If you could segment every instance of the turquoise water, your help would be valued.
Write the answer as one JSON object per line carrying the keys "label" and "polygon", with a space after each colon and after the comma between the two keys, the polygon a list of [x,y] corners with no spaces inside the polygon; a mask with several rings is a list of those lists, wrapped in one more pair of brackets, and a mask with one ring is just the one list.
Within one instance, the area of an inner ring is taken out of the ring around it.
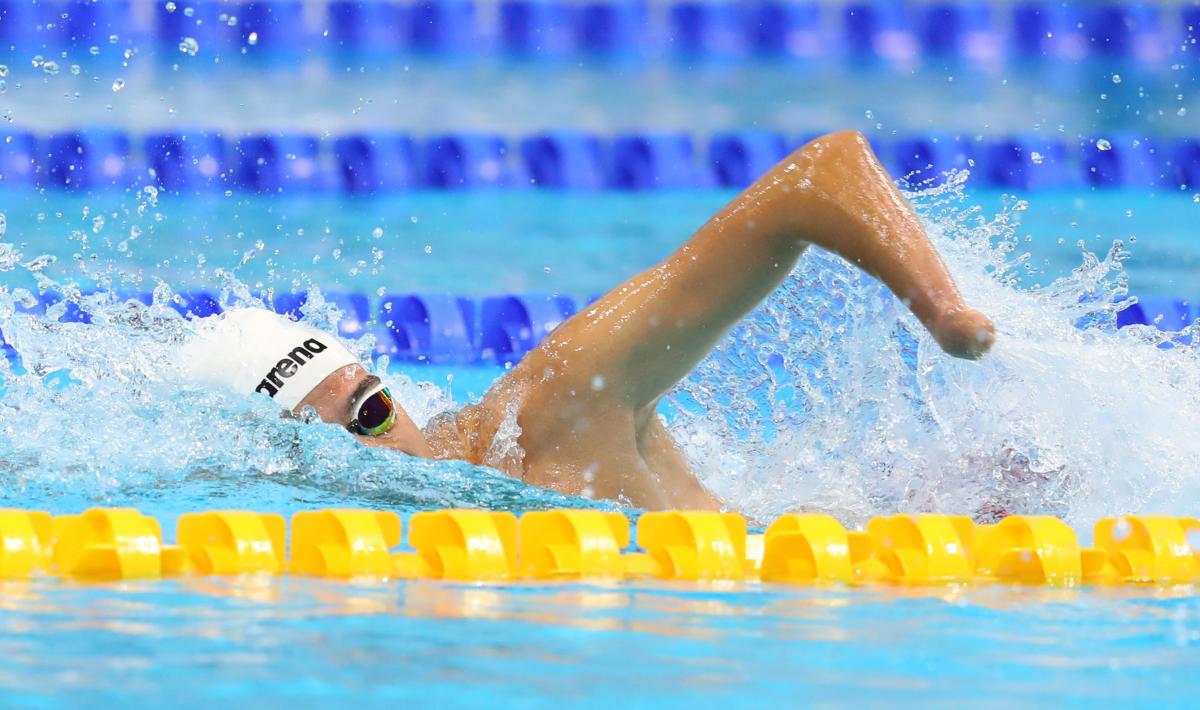
{"label": "turquoise water", "polygon": [[[925,591],[737,587],[700,589],[657,584],[479,587],[420,582],[348,583],[304,580],[185,580],[96,586],[51,582],[5,584],[0,596],[5,704],[212,703],[384,704],[407,700],[449,706],[631,703],[635,705],[933,703],[1177,704],[1200,688],[1192,669],[1200,626],[1194,589],[1049,592],[1006,588]],[[977,365],[939,355],[908,314],[870,280],[817,252],[666,401],[664,412],[698,474],[732,506],[761,521],[790,510],[828,510],[853,526],[874,514],[928,510],[970,513],[982,521],[1006,513],[1059,513],[1083,533],[1098,517],[1132,511],[1192,514],[1199,487],[1194,423],[1200,415],[1200,368],[1195,347],[1159,348],[1166,337],[1149,328],[1114,328],[1112,298],[1129,289],[1184,294],[1200,291],[1193,275],[1200,248],[1190,228],[1200,207],[1188,195],[1105,192],[1038,194],[1019,200],[950,189],[915,198],[967,297],[996,317],[1001,338],[993,355]],[[6,209],[5,286],[187,289],[195,287],[440,290],[479,295],[505,290],[548,290],[586,297],[662,257],[729,196],[719,193],[571,196],[520,192],[502,195],[414,195],[387,201],[181,200],[29,194]],[[481,467],[424,461],[360,447],[340,428],[280,419],[268,403],[179,388],[165,362],[191,327],[163,305],[100,307],[95,325],[59,324],[12,315],[0,298],[0,322],[31,368],[27,375],[5,370],[0,398],[0,504],[67,514],[94,505],[133,505],[162,519],[169,538],[179,513],[215,507],[282,512],[336,506],[415,510],[460,506],[514,510],[614,504],[557,496]],[[392,367],[386,376],[417,422],[481,394],[500,369]]]}
{"label": "turquoise water", "polygon": [[[347,583],[285,578],[274,580],[197,579],[95,586],[43,581],[0,584],[0,705],[344,705],[516,706],[879,705],[1187,705],[1200,689],[1195,667],[1200,615],[1195,589],[1056,592],[995,587],[960,590],[689,588],[653,584],[478,587],[421,582]],[[662,410],[694,469],[731,506],[762,522],[786,511],[829,511],[851,526],[883,513],[943,511],[989,520],[1006,513],[1057,513],[1086,537],[1096,518],[1133,511],[1194,515],[1200,495],[1200,352],[1147,328],[1115,329],[1112,299],[1146,292],[1200,299],[1200,201],[1195,194],[1138,190],[1040,192],[1011,196],[967,187],[918,197],[926,223],[967,297],[997,319],[996,352],[978,365],[941,357],[913,319],[872,281],[818,252],[665,401]],[[168,363],[190,327],[163,304],[174,290],[320,290],[453,292],[473,296],[541,290],[588,299],[668,254],[731,195],[713,191],[651,194],[405,194],[379,199],[154,196],[143,192],[76,195],[7,189],[2,197],[7,232],[0,236],[0,325],[30,369],[18,374],[0,360],[0,505],[71,513],[95,505],[132,505],[162,520],[169,539],[179,513],[212,508],[245,508],[284,513],[335,505],[412,511],[455,506],[518,510],[615,504],[557,496],[482,467],[424,461],[361,447],[339,428],[281,419],[268,404],[179,388]],[[1159,137],[1193,136],[1198,106],[1190,61],[970,66],[937,60],[864,69],[833,62],[732,65],[367,61],[348,66],[325,57],[269,66],[218,60],[212,48],[167,58],[123,42],[59,57],[57,74],[17,56],[7,70],[2,116],[11,129],[40,132],[115,125],[126,131],[303,131],[318,135],[377,130],[498,132],[510,137],[564,127],[597,132],[771,129],[792,137],[849,127],[884,137],[942,131],[985,136],[1033,132],[1073,141],[1125,131]],[[480,396],[503,370],[392,365],[384,376],[417,421]],[[18,289],[157,291],[157,306],[96,304],[94,325],[64,324],[14,315]],[[337,315],[319,306],[306,316],[328,325]]]}
{"label": "turquoise water", "polygon": [[[253,287],[292,290],[314,285],[326,291],[446,292],[474,296],[537,291],[564,293],[583,299],[602,292],[666,256],[734,194],[718,190],[642,194],[561,194],[521,190],[501,193],[418,193],[359,200],[330,197],[279,198],[158,196],[152,205],[145,194],[103,193],[81,196],[51,192],[9,191],[7,240],[28,257],[45,253],[58,260],[42,273],[91,285],[106,277],[149,291],[161,279],[177,290],[213,289],[218,269]],[[1009,197],[997,191],[972,189],[968,180],[967,199],[986,218],[998,212],[1006,201],[1027,203],[1014,217],[1018,253],[1029,252],[1031,265],[1018,274],[1024,283],[1045,283],[1079,266],[1081,249],[1101,254],[1120,239],[1134,255],[1126,264],[1130,292],[1200,297],[1200,242],[1192,225],[1200,216],[1200,201],[1189,193],[1130,190],[1062,190]],[[33,281],[16,271],[7,283],[32,286]],[[88,272],[80,274],[77,253]]]}
{"label": "turquoise water", "polygon": [[94,587],[35,583],[4,586],[0,614],[0,646],[7,660],[0,676],[7,706],[153,704],[193,707],[227,704],[392,706],[399,701],[439,707],[511,706],[515,707],[610,706],[615,700],[636,707],[757,706],[764,704],[853,707],[867,704],[1008,707],[1014,702],[1061,705],[1186,707],[1200,687],[1193,665],[1200,636],[1200,607],[1195,596],[1147,592],[1054,592],[1001,588],[912,592],[768,587],[729,591],[646,585],[612,588],[579,585],[488,588],[430,583],[353,584],[301,579],[253,580],[204,579]]}

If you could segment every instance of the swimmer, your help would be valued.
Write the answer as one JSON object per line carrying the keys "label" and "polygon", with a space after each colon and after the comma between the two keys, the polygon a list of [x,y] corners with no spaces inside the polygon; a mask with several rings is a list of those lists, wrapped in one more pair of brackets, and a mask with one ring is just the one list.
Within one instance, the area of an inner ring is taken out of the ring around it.
{"label": "swimmer", "polygon": [[719,509],[723,505],[695,477],[655,409],[661,397],[707,355],[724,335],[783,281],[811,243],[827,249],[884,282],[905,303],[947,353],[960,358],[979,359],[994,342],[994,326],[988,318],[965,303],[913,211],[860,134],[843,132],[820,137],[791,154],[730,202],[664,261],[617,286],[601,299],[566,321],[492,386],[479,403],[438,415],[420,430],[379,380],[333,337],[266,311],[232,311],[213,327],[205,347],[187,349],[195,370],[245,393],[261,392],[293,412],[310,406],[323,421],[346,427],[366,445],[387,447],[423,458],[454,459],[482,465],[503,422],[515,412],[523,457],[487,462],[524,481],[569,495],[591,495],[647,509]]}

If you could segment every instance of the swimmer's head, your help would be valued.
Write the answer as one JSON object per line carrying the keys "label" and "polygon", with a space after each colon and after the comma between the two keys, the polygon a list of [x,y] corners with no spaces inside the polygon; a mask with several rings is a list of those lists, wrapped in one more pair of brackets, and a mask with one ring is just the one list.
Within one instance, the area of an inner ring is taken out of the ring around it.
{"label": "swimmer's head", "polygon": [[366,444],[395,448],[417,456],[432,456],[420,431],[379,380],[360,364],[357,358],[332,335],[267,310],[241,307],[200,323],[197,337],[180,351],[180,370],[194,383],[227,389],[238,393],[266,395],[290,413],[311,406],[323,421],[343,425]]}

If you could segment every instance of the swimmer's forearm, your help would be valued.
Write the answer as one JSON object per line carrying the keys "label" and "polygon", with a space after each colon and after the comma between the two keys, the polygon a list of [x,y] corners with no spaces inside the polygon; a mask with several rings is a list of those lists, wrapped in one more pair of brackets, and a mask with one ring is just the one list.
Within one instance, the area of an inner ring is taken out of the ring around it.
{"label": "swimmer's forearm", "polygon": [[573,370],[577,376],[560,380],[573,388],[599,374],[608,384],[606,394],[637,408],[648,407],[691,370],[735,323],[752,310],[785,279],[809,243],[828,249],[884,281],[908,305],[949,353],[976,358],[990,347],[992,326],[985,316],[967,307],[912,209],[860,134],[847,132],[822,137],[798,150],[737,196],[662,263],[624,282],[548,338],[542,350],[562,373]]}

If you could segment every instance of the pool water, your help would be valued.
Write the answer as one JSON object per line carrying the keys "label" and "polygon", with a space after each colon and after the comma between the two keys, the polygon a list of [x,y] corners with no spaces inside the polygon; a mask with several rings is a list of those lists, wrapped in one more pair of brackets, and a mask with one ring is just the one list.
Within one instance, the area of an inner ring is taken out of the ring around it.
{"label": "pool water", "polygon": [[218,702],[237,705],[330,704],[350,700],[367,708],[411,701],[440,707],[517,706],[523,707],[610,706],[615,695],[629,705],[686,708],[699,704],[841,706],[890,704],[1009,706],[1014,702],[1182,707],[1200,688],[1200,680],[1191,671],[1200,637],[1200,605],[1190,591],[1052,591],[998,587],[903,591],[779,587],[716,589],[663,585],[518,585],[498,589],[427,582],[345,583],[300,578],[234,580],[212,578],[90,587],[56,583],[5,584],[0,605],[0,645],[7,661],[0,675],[7,706],[94,705],[128,702],[198,707]]}
{"label": "pool water", "polygon": [[[283,198],[159,195],[151,206],[143,194],[107,193],[83,195],[17,190],[6,210],[9,240],[28,258],[46,253],[59,261],[43,271],[91,286],[104,277],[150,291],[159,278],[177,290],[212,289],[217,270],[229,272],[251,287],[291,291],[314,285],[325,291],[452,293],[475,297],[511,292],[557,292],[581,299],[600,294],[666,256],[735,194],[721,189],[651,193],[559,193],[530,190],[468,193],[421,192],[362,199],[314,196]],[[972,188],[968,178],[966,198],[986,219],[1008,204],[1024,203],[1014,215],[1020,251],[1030,253],[1030,267],[1018,274],[1024,283],[1043,283],[1069,273],[1080,264],[1081,249],[1101,254],[1120,239],[1134,256],[1125,264],[1130,292],[1200,298],[1200,242],[1190,225],[1200,214],[1200,204],[1190,192],[1095,189],[1059,190],[1022,194]],[[94,265],[92,277],[76,272],[75,254]],[[13,272],[9,285],[33,286],[26,273]]]}
{"label": "pool water", "polygon": [[[44,579],[0,584],[0,706],[396,705],[466,706],[929,705],[1184,705],[1199,692],[1200,598],[1193,587],[1057,590],[994,586],[913,589],[635,583],[460,585],[433,582],[249,577],[96,584]],[[341,428],[279,417],[270,403],[181,387],[173,370],[175,353],[194,327],[165,305],[175,291],[219,291],[227,305],[262,291],[461,294],[560,293],[582,303],[665,256],[733,195],[727,191],[402,193],[358,199],[330,194],[246,195],[240,188],[197,195],[107,190],[79,193],[4,186],[0,238],[0,329],[21,354],[22,370],[0,358],[0,506],[74,513],[92,506],[134,506],[162,521],[168,541],[182,512],[242,508],[284,514],[338,506],[413,512],[451,506],[513,511],[593,506],[638,515],[619,503],[561,496],[476,465],[427,461],[360,446]],[[951,361],[879,284],[817,250],[663,402],[660,410],[698,476],[733,508],[762,523],[788,511],[828,511],[852,528],[879,514],[943,511],[990,521],[1007,514],[1050,513],[1066,519],[1086,542],[1095,519],[1126,513],[1194,514],[1200,494],[1200,338],[1115,324],[1127,293],[1200,299],[1200,195],[1177,186],[1044,190],[1012,195],[986,188],[982,173],[914,196],[931,235],[967,298],[997,320],[997,348],[981,363]],[[909,63],[863,66],[841,61],[514,61],[422,58],[353,59],[304,50],[295,61],[241,61],[230,48],[161,53],[122,30],[120,41],[68,50],[52,73],[20,47],[6,54],[0,113],[11,131],[47,133],[117,126],[134,137],[158,131],[301,132],[324,138],[354,132],[490,131],[512,139],[545,130],[578,129],[605,137],[624,132],[685,131],[699,143],[717,131],[770,130],[792,139],[839,127],[886,139],[950,133],[985,139],[1033,132],[1074,147],[1107,136],[1195,137],[1195,53],[1174,34],[1155,61],[1107,58],[980,64],[922,55]],[[379,371],[417,422],[479,397],[505,370],[492,364],[444,366],[378,361]],[[156,304],[95,303],[91,325],[22,315],[26,292],[156,292]],[[316,306],[304,316],[329,327],[338,313]],[[374,351],[369,339],[349,343],[365,359]]]}
{"label": "pool water", "polygon": [[[1200,634],[1192,589],[1051,591],[1002,587],[919,590],[747,586],[695,588],[663,584],[460,586],[428,582],[343,582],[279,579],[190,579],[95,586],[53,581],[5,584],[0,599],[0,639],[9,662],[0,677],[8,703],[333,703],[352,697],[370,706],[414,699],[441,705],[611,703],[617,681],[622,698],[636,705],[686,706],[700,702],[817,704],[1039,701],[1170,704],[1198,689],[1189,665]],[[1055,512],[1084,532],[1097,517],[1135,510],[1188,513],[1197,486],[1195,445],[1184,434],[1197,413],[1194,348],[1155,348],[1162,337],[1104,325],[1081,332],[1074,323],[1083,295],[1132,289],[1180,294],[1200,291],[1191,273],[1200,253],[1186,226],[1199,208],[1188,196],[1093,192],[1032,194],[1027,204],[996,194],[949,191],[916,198],[967,295],[996,316],[1008,340],[982,368],[941,359],[904,312],[871,282],[817,253],[663,405],[677,436],[709,486],[760,521],[787,510],[827,510],[854,524],[875,513],[940,509],[975,513]],[[517,192],[503,195],[414,195],[382,201],[164,200],[142,211],[123,199],[36,194],[8,211],[8,241],[21,254],[8,282],[150,287],[159,278],[173,289],[237,282],[258,288],[449,290],[474,296],[517,289],[594,294],[665,255],[729,194],[569,195]],[[0,499],[7,505],[71,513],[93,505],[132,505],[162,520],[169,539],[179,513],[200,509],[243,508],[283,513],[323,507],[371,507],[408,513],[441,506],[518,510],[616,504],[560,496],[466,464],[424,462],[359,447],[338,428],[278,420],[265,402],[230,402],[207,392],[178,392],[158,360],[186,322],[143,307],[133,321],[114,311],[94,325],[60,324],[22,341],[20,326],[6,328],[41,375],[7,373],[2,397]],[[480,395],[502,368],[393,365],[387,377],[417,420]],[[1133,259],[1102,258],[1114,239],[1131,240]],[[134,223],[147,227],[121,248]],[[1153,439],[1159,449],[1119,445]],[[744,386],[766,372],[769,386]],[[1059,398],[1040,396],[1051,381]]]}

